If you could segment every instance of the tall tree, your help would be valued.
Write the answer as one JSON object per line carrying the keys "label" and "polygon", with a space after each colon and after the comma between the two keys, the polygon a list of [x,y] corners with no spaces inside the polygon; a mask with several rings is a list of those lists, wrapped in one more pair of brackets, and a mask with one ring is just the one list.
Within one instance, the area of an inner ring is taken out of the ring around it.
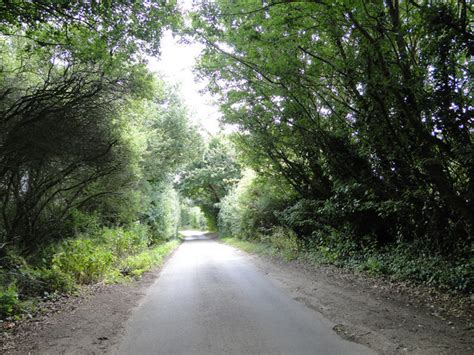
{"label": "tall tree", "polygon": [[285,176],[302,198],[313,200],[314,220],[360,239],[365,235],[375,235],[378,242],[384,243],[403,238],[407,240],[425,239],[443,253],[454,250],[453,246],[469,244],[473,234],[473,187],[472,100],[469,89],[472,72],[469,68],[469,59],[472,55],[472,34],[469,30],[470,5],[464,1],[443,2],[387,1],[269,2],[250,1],[243,4],[224,1],[201,2],[191,32],[207,46],[200,65],[201,74],[210,78],[210,89],[221,97],[224,121],[240,128],[240,143],[254,163],[254,169],[272,171]]}
{"label": "tall tree", "polygon": [[[163,1],[134,2],[122,1],[110,2],[52,1],[3,1],[0,5],[0,133],[0,246],[15,245],[23,250],[32,251],[42,242],[62,236],[61,226],[73,209],[93,210],[99,201],[103,202],[111,196],[124,195],[120,191],[128,185],[133,177],[134,154],[132,145],[125,141],[121,113],[133,100],[150,97],[153,90],[153,80],[143,64],[143,54],[157,54],[159,47],[159,39],[164,28],[177,26],[180,21],[175,2]],[[114,216],[109,221],[121,222]]]}

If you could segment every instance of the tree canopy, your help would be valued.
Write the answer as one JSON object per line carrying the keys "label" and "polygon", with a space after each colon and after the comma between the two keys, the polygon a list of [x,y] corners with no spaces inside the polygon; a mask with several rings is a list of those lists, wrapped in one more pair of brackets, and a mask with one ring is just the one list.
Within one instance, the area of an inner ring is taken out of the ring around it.
{"label": "tree canopy", "polygon": [[217,220],[221,201],[238,181],[241,176],[241,167],[237,160],[235,151],[232,144],[227,138],[217,136],[210,139],[205,149],[201,159],[196,159],[181,172],[179,184],[179,189],[183,195],[193,199],[197,205],[201,208],[206,216],[211,227],[215,228],[217,225]]}
{"label": "tree canopy", "polygon": [[454,246],[472,243],[473,227],[474,165],[471,80],[472,34],[468,26],[473,11],[466,2],[364,1],[342,1],[268,2],[248,1],[244,3],[204,1],[195,13],[192,32],[207,48],[200,61],[200,73],[210,78],[210,88],[220,99],[225,122],[239,127],[237,140],[251,167],[264,174],[284,176],[302,199],[311,201],[312,220],[360,240],[364,235],[372,235],[381,244],[398,240],[425,240],[443,252],[454,251]]}
{"label": "tree canopy", "polygon": [[[172,190],[172,179],[178,168],[192,159],[199,136],[188,121],[187,113],[176,90],[148,72],[143,59],[146,54],[158,54],[162,30],[178,27],[181,20],[174,1],[127,2],[7,1],[0,4],[0,48],[0,197],[1,201],[0,252],[10,247],[31,253],[49,242],[74,235],[67,227],[75,212],[100,215],[104,224],[125,224],[157,212],[152,210],[160,209],[164,191]],[[170,216],[159,216],[149,223],[167,224],[162,221]]]}

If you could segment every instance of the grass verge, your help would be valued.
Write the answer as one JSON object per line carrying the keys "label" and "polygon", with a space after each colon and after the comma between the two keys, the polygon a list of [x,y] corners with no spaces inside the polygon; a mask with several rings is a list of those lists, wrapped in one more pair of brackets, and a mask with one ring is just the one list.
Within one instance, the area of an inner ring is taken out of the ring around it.
{"label": "grass verge", "polygon": [[226,244],[237,248],[249,253],[261,255],[272,256],[278,256],[286,259],[283,253],[273,246],[269,244],[261,242],[255,241],[251,241],[238,239],[234,237],[224,237],[219,239],[221,241]]}
{"label": "grass verge", "polygon": [[172,240],[154,247],[139,254],[127,257],[123,262],[121,269],[121,274],[131,275],[135,277],[139,277],[145,272],[156,266],[161,266],[168,255],[180,245],[181,241],[179,240]]}

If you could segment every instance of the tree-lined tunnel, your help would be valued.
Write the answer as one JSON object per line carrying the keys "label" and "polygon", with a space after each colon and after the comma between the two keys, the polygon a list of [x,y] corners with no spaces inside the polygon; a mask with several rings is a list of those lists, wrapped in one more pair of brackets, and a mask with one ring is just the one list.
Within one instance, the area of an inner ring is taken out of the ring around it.
{"label": "tree-lined tunnel", "polygon": [[[166,257],[182,243],[181,228],[214,232],[227,243],[309,269],[332,267],[354,273],[348,284],[360,274],[422,296],[431,309],[435,299],[443,310],[464,319],[465,329],[472,328],[474,205],[474,169],[472,73],[473,43],[473,8],[469,1],[382,0],[250,1],[47,1],[0,0],[0,320],[7,339],[22,322],[41,313],[44,303],[57,301],[99,284],[118,285],[134,280],[163,263]],[[254,268],[241,254],[217,242],[194,237],[179,247],[130,323],[122,352],[143,345],[143,352],[207,352],[254,353],[313,353],[369,351],[335,336],[316,313],[287,297]]]}

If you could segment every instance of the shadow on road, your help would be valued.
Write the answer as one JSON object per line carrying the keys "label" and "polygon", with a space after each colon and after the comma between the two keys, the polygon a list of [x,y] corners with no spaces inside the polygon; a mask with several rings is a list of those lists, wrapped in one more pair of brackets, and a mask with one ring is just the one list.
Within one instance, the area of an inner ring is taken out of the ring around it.
{"label": "shadow on road", "polygon": [[210,240],[217,239],[217,234],[212,232],[207,231],[187,230],[179,231],[179,233],[183,236],[183,240],[187,242],[191,241],[195,241]]}

